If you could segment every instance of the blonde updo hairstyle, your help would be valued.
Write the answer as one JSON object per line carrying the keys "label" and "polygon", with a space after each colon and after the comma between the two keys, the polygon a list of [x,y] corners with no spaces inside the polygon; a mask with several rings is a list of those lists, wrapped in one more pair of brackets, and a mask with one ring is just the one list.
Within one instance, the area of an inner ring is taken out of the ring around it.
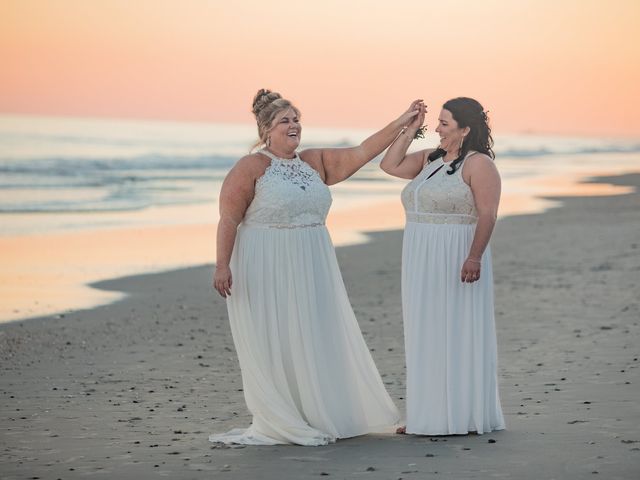
{"label": "blonde updo hairstyle", "polygon": [[272,125],[275,118],[281,112],[289,109],[293,109],[297,116],[300,117],[300,112],[290,101],[283,98],[279,93],[264,89],[260,89],[255,96],[253,102],[252,111],[256,118],[258,129],[259,140],[254,144],[253,148],[267,144],[268,136],[274,125]]}

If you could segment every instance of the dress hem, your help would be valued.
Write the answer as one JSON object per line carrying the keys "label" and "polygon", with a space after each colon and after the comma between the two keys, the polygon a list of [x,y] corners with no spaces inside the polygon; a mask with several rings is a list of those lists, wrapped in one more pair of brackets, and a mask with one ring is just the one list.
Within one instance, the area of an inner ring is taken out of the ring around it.
{"label": "dress hem", "polygon": [[334,436],[327,434],[325,443],[303,443],[289,442],[272,439],[272,443],[252,443],[232,440],[227,441],[211,438],[223,436],[227,434],[210,434],[207,440],[212,443],[230,445],[243,445],[266,446],[284,445],[307,446],[324,446],[334,443],[338,440],[353,438],[361,436],[375,434],[392,433],[394,428],[399,423],[371,426],[369,426],[366,431],[353,433],[348,433],[338,436]]}
{"label": "dress hem", "polygon": [[455,432],[435,432],[431,433],[406,430],[406,434],[414,435],[429,436],[437,436],[460,435],[466,435],[473,434],[482,435],[493,432],[501,431],[507,428],[504,426],[497,426],[499,427],[494,427],[485,431],[476,431],[472,430]]}

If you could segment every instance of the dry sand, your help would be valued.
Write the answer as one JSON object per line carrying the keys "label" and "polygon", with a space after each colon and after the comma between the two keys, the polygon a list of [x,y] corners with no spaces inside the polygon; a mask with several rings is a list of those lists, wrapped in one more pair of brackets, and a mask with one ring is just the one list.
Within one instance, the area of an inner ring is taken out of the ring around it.
{"label": "dry sand", "polygon": [[[563,199],[563,206],[545,213],[505,218],[499,221],[492,244],[495,268],[500,387],[508,430],[479,436],[420,437],[391,435],[364,436],[323,447],[230,447],[208,444],[207,435],[251,422],[242,397],[242,384],[223,301],[209,290],[210,266],[101,282],[100,288],[128,293],[126,300],[91,310],[0,325],[0,478],[64,479],[86,477],[116,479],[175,478],[276,479],[337,478],[398,479],[402,478],[631,479],[640,478],[640,287],[640,193],[628,195]],[[391,396],[403,409],[404,373],[400,297],[400,232],[373,233],[371,243],[337,249],[348,292],[366,338]],[[618,185],[640,186],[640,174],[604,179]]]}

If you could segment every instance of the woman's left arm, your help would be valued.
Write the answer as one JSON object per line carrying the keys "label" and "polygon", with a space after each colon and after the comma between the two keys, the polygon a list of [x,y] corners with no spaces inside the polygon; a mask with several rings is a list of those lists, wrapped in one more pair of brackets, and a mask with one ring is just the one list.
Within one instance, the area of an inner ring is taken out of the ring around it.
{"label": "woman's left arm", "polygon": [[348,178],[383,151],[397,138],[403,127],[407,126],[420,111],[421,100],[415,100],[410,106],[408,110],[385,127],[364,140],[359,146],[348,148],[335,148],[319,149],[315,151],[319,155],[324,173],[324,180],[327,185],[332,185],[340,182]]}
{"label": "woman's left arm", "polygon": [[475,154],[468,158],[463,166],[463,178],[469,185],[473,194],[474,201],[478,215],[478,219],[471,247],[467,258],[463,264],[461,272],[461,281],[471,283],[480,278],[481,264],[481,258],[489,242],[496,222],[501,190],[501,179],[493,161],[487,155]]}

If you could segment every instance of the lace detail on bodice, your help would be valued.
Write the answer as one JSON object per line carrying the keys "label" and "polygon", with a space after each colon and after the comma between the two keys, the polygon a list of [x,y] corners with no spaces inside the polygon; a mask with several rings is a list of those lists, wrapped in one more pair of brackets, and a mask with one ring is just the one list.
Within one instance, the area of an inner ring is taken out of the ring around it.
{"label": "lace detail on bodice", "polygon": [[426,223],[459,224],[471,224],[477,222],[477,212],[471,189],[464,181],[462,177],[462,170],[465,159],[453,175],[446,174],[451,166],[440,158],[425,166],[421,172],[410,182],[406,185],[402,192],[401,199],[409,222]]}
{"label": "lace detail on bodice", "polygon": [[294,159],[283,159],[276,157],[267,150],[259,151],[271,159],[271,163],[266,169],[263,175],[256,181],[254,197],[245,214],[243,222],[246,225],[260,226],[274,228],[293,228],[323,225],[330,207],[332,200],[329,189],[320,177],[316,170],[300,159],[297,153]]}

